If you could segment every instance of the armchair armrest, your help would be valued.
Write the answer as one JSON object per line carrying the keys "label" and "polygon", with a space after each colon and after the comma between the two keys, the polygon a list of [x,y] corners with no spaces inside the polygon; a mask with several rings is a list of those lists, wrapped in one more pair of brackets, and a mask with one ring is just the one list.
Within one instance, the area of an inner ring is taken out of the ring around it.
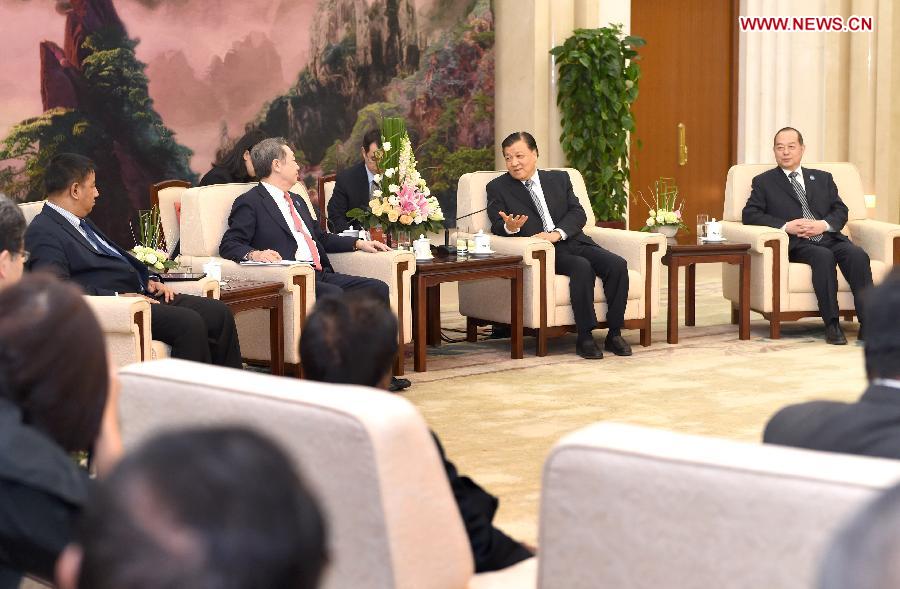
{"label": "armchair armrest", "polygon": [[408,270],[411,275],[415,270],[415,255],[409,250],[392,250],[387,252],[378,252],[374,253],[362,252],[330,253],[329,258],[335,270],[341,273],[377,279],[382,281],[391,286],[396,284],[397,268],[401,262],[409,262]]}
{"label": "armchair armrest", "polygon": [[585,227],[583,231],[599,245],[625,259],[629,267],[639,271],[642,276],[647,276],[646,250],[648,245],[654,244],[658,246],[658,250],[653,255],[654,265],[658,265],[667,248],[667,240],[663,234],[597,227]]}
{"label": "armchair armrest", "polygon": [[900,240],[900,225],[870,219],[849,221],[847,225],[852,241],[866,251],[872,259],[889,264],[900,264],[900,259],[895,259],[895,252],[899,250],[895,245],[896,240]]}
{"label": "armchair armrest", "polygon": [[765,253],[767,241],[776,240],[781,243],[781,253],[783,258],[787,260],[788,235],[785,231],[771,227],[756,225],[745,225],[739,222],[727,221],[722,221],[723,236],[730,242],[749,243],[752,254],[761,254]]}
{"label": "armchair armrest", "polygon": [[143,360],[149,358],[151,342],[150,327],[150,319],[151,305],[145,298],[134,296],[85,296],[85,300],[96,316],[107,341],[107,346],[117,365],[122,365],[130,362]]}
{"label": "armchair armrest", "polygon": [[216,299],[220,298],[220,286],[218,281],[207,276],[199,280],[171,282],[165,283],[177,294],[184,294]]}

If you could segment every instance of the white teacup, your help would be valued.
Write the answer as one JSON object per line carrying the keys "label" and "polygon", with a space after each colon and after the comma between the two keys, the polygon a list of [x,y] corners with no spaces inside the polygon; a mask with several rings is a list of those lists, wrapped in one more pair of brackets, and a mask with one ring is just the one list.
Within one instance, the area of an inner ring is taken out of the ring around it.
{"label": "white teacup", "polygon": [[713,241],[722,241],[722,224],[714,219],[706,224],[706,239]]}
{"label": "white teacup", "polygon": [[217,261],[210,261],[203,265],[203,270],[206,275],[210,278],[220,281],[222,280],[222,268],[221,264]]}
{"label": "white teacup", "polygon": [[481,253],[488,253],[491,251],[490,244],[490,235],[484,234],[482,230],[479,230],[477,234],[474,235],[475,246],[475,251]]}

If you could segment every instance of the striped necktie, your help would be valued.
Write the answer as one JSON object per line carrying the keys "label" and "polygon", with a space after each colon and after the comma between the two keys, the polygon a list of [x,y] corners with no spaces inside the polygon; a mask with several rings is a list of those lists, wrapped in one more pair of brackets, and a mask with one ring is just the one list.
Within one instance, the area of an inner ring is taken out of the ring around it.
{"label": "striped necktie", "polygon": [[307,231],[305,226],[302,222],[296,210],[293,202],[288,192],[284,192],[284,197],[287,202],[292,219],[294,224],[295,230],[303,236],[312,257],[313,264],[316,270],[322,271],[322,267],[316,242],[315,242]]}
{"label": "striped necktie", "polygon": [[[817,220],[810,208],[806,197],[806,193],[803,187],[797,179],[798,171],[794,171],[789,174],[790,181],[801,205],[803,217],[810,220]],[[818,242],[822,240],[822,234],[810,237],[811,241]]]}
{"label": "striped necktie", "polygon": [[523,182],[528,191],[535,208],[539,214],[544,230],[550,232],[552,229],[545,215],[543,206],[542,206],[539,198],[532,188],[534,183],[532,179],[529,179]]}

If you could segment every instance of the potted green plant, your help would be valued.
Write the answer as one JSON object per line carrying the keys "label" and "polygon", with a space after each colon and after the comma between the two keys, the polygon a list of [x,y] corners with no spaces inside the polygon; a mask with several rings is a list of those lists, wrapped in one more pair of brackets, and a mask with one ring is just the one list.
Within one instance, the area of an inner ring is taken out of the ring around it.
{"label": "potted green plant", "polygon": [[561,45],[549,51],[555,57],[559,72],[557,103],[560,109],[562,130],[560,141],[570,165],[582,172],[595,216],[599,222],[612,221],[623,227],[628,198],[627,184],[630,178],[628,134],[636,129],[631,107],[637,96],[640,73],[636,48],[643,46],[646,42],[641,37],[624,35],[621,24],[595,29],[578,29]]}

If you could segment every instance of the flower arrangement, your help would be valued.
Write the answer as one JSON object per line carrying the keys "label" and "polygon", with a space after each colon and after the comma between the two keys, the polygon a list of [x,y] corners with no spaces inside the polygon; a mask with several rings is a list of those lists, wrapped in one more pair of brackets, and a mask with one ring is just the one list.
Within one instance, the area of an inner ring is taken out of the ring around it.
{"label": "flower arrangement", "polygon": [[355,208],[347,212],[347,217],[355,219],[368,229],[380,224],[386,231],[410,231],[437,232],[443,228],[444,217],[438,199],[431,194],[426,182],[419,173],[409,137],[402,118],[385,118],[382,127],[382,148],[376,152],[375,157],[379,173],[374,176],[374,180],[381,187],[373,191],[368,210]]}
{"label": "flower arrangement", "polygon": [[649,210],[648,217],[641,231],[650,232],[656,231],[661,227],[674,227],[680,229],[687,229],[687,225],[683,221],[683,212],[684,202],[678,203],[679,189],[672,178],[661,177],[654,182],[653,186],[649,187],[650,195],[649,199],[642,192],[638,191],[640,197]]}
{"label": "flower arrangement", "polygon": [[[163,244],[159,208],[155,206],[148,210],[139,210],[139,240],[135,239],[136,245],[129,251],[133,256],[153,270],[165,272],[178,266],[177,262],[169,259],[168,254],[162,246]],[[134,236],[132,225],[132,238]]]}

